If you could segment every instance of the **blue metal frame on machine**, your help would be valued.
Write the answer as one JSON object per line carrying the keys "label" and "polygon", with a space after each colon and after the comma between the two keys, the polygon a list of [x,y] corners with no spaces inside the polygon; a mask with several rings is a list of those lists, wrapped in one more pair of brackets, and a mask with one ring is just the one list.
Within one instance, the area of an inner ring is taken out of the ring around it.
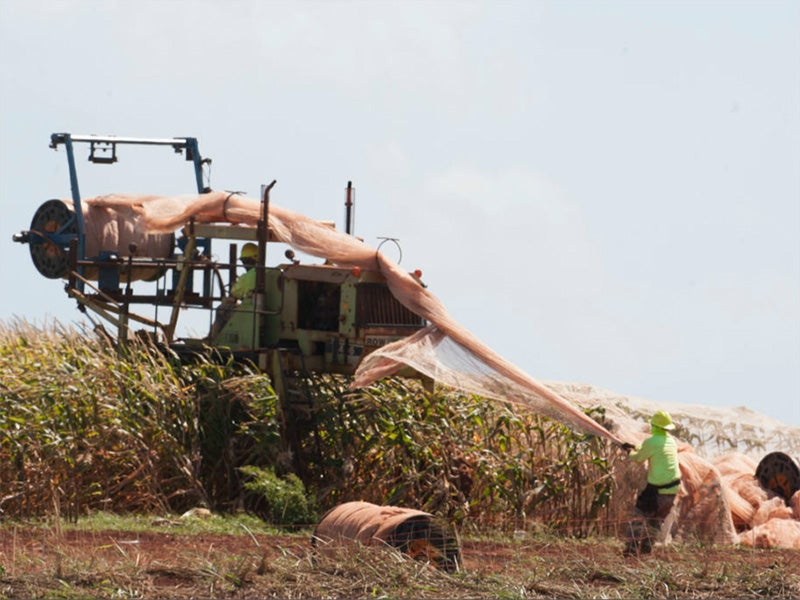
{"label": "blue metal frame on machine", "polygon": [[[53,133],[51,137],[50,147],[56,149],[63,144],[66,150],[69,170],[71,193],[75,211],[75,222],[77,226],[77,249],[78,272],[82,277],[84,268],[80,263],[87,258],[85,254],[85,228],[74,151],[74,143],[86,143],[90,145],[89,161],[102,164],[110,164],[117,162],[116,151],[116,144],[170,146],[178,153],[185,152],[186,161],[193,161],[197,190],[199,194],[207,191],[203,184],[203,164],[211,160],[201,158],[197,139],[192,137],[180,138],[137,138],[110,136],[84,135],[75,135],[68,133]],[[52,241],[63,247],[69,242],[56,234],[51,237]],[[83,292],[83,281],[77,280],[77,289]],[[72,223],[65,223],[61,229],[65,229]]]}

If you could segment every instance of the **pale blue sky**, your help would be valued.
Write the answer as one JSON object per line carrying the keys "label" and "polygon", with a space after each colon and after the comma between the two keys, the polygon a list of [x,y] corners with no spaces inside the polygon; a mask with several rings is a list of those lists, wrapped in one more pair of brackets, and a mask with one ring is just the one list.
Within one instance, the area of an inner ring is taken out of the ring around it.
{"label": "pale blue sky", "polygon": [[[278,179],[273,201],[316,218],[343,221],[343,187],[351,179],[357,190],[356,232],[372,244],[382,235],[401,239],[404,267],[423,270],[426,282],[464,326],[536,378],[590,383],[619,393],[666,401],[720,406],[743,405],[800,426],[800,2],[464,2],[327,2],[161,1],[113,2],[0,0],[0,203],[3,213],[0,319],[80,321],[60,282],[43,279],[11,235],[25,228],[43,200],[69,195],[65,156],[48,148],[49,134],[58,131],[149,137],[197,136],[203,153],[213,158],[212,186],[258,193],[259,184]],[[84,195],[114,192],[173,193],[193,191],[187,165],[168,155],[122,151],[121,164],[108,168],[79,163]]]}

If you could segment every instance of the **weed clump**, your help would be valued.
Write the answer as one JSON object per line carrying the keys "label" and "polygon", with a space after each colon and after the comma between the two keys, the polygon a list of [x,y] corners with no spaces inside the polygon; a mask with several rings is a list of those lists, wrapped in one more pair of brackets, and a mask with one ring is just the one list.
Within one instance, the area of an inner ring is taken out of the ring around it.
{"label": "weed clump", "polygon": [[283,477],[277,476],[273,468],[261,468],[252,465],[239,468],[249,479],[244,482],[244,489],[257,495],[259,502],[255,511],[269,522],[278,525],[299,525],[313,523],[317,517],[313,499],[309,498],[303,483],[294,473],[289,473]]}

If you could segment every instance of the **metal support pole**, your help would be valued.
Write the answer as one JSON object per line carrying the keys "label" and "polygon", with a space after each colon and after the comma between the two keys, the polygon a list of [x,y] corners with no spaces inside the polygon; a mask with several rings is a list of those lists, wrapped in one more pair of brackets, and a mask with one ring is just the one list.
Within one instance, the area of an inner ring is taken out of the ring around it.
{"label": "metal support pole", "polygon": [[203,171],[202,169],[204,162],[210,163],[211,159],[203,159],[200,154],[197,139],[195,138],[185,138],[186,149],[187,153],[187,160],[192,160],[194,167],[195,177],[198,194],[204,193],[205,189],[203,182]]}
{"label": "metal support pole", "polygon": [[[85,226],[78,183],[77,172],[74,155],[73,145],[71,136],[68,133],[63,140],[66,148],[71,190],[78,234],[77,257],[78,262],[82,261],[86,258],[85,251]],[[78,291],[83,292],[84,288],[83,282],[79,280],[75,283]],[[84,267],[79,264],[77,271],[79,275],[84,276]]]}
{"label": "metal support pole", "polygon": [[173,305],[168,326],[165,331],[167,343],[172,343],[174,336],[180,309],[184,298],[186,285],[189,274],[193,264],[196,241],[195,231],[194,227],[195,221],[195,217],[191,217],[188,228],[189,234],[189,240],[185,247],[183,257],[179,260],[177,264],[180,271],[177,288],[174,292]]}
{"label": "metal support pole", "polygon": [[352,235],[352,209],[354,202],[354,192],[351,181],[348,181],[346,191],[346,199],[345,203],[346,209],[345,230],[348,235]]}
{"label": "metal support pole", "polygon": [[[262,186],[262,215],[257,225],[258,249],[258,261],[256,275],[256,281],[254,299],[254,305],[256,313],[256,317],[254,320],[254,340],[253,347],[262,348],[260,336],[262,314],[265,305],[266,285],[265,269],[268,235],[269,213],[269,195],[270,191],[276,183],[274,179],[268,186]],[[264,354],[262,359],[261,353],[259,357],[259,362],[266,361],[266,355]]]}

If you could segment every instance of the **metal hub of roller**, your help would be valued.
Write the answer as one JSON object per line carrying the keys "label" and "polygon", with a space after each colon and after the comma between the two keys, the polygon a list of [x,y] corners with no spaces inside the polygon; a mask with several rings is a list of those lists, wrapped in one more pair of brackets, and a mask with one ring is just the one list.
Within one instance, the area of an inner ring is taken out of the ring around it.
{"label": "metal hub of roller", "polygon": [[77,236],[78,230],[74,212],[61,200],[54,199],[47,201],[38,208],[32,220],[30,228],[30,252],[33,263],[39,272],[47,278],[54,279],[65,277],[69,271],[69,259],[68,250],[47,237],[47,234],[62,236]]}
{"label": "metal hub of roller", "polygon": [[800,491],[800,467],[796,461],[786,454],[781,452],[774,452],[767,455],[761,460],[756,469],[756,476],[760,483],[765,489],[775,492],[788,502],[795,492]]}

